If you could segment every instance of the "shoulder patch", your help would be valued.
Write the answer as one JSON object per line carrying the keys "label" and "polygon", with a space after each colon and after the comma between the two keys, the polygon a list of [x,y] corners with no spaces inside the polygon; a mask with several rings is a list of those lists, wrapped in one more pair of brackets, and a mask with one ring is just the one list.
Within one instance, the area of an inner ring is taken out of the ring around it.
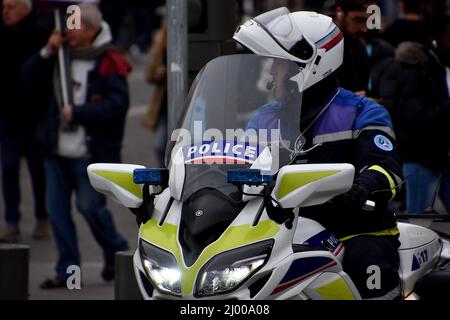
{"label": "shoulder patch", "polygon": [[374,142],[376,146],[380,149],[384,151],[389,152],[393,151],[394,147],[393,143],[390,140],[390,139],[383,135],[378,135],[374,138]]}

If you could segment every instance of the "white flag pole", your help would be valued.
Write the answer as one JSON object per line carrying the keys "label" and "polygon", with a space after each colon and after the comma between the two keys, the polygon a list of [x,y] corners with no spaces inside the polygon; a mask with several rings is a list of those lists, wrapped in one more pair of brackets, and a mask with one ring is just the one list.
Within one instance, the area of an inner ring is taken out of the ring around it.
{"label": "white flag pole", "polygon": [[[70,105],[67,78],[67,74],[65,56],[65,50],[64,46],[61,46],[58,51],[59,68],[62,96],[64,106],[60,106],[61,108]],[[63,29],[61,23],[61,16],[59,8],[54,10],[55,16],[55,22],[56,30],[62,33]]]}

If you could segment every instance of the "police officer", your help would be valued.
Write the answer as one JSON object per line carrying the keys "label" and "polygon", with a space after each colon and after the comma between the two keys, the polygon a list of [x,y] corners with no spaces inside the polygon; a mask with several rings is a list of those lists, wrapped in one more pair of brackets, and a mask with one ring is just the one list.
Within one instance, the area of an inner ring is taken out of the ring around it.
{"label": "police officer", "polygon": [[[314,148],[309,152],[295,159],[297,163],[352,163],[357,170],[353,186],[350,191],[323,205],[302,210],[300,214],[318,221],[343,241],[346,249],[343,265],[344,269],[350,276],[364,299],[393,299],[400,296],[400,289],[398,272],[399,264],[399,234],[395,214],[388,210],[388,201],[395,197],[402,182],[401,167],[396,151],[395,136],[390,115],[384,107],[366,98],[340,87],[335,73],[343,63],[344,47],[344,36],[330,17],[310,12],[297,12],[291,13],[285,7],[265,13],[251,20],[237,30],[234,39],[255,54],[285,59],[296,62],[303,81],[301,111],[300,129],[304,138],[304,150]],[[374,266],[380,273],[380,286],[367,285]],[[253,119],[251,123],[258,123],[258,119]]]}

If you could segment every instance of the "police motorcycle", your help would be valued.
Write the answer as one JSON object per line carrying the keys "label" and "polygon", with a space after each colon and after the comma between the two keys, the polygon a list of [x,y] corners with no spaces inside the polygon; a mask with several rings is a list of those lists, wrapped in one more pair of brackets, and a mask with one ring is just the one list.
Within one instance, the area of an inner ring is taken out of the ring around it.
{"label": "police motorcycle", "polygon": [[[302,208],[322,204],[349,190],[353,183],[355,168],[348,164],[295,164],[296,155],[304,153],[300,125],[301,111],[300,74],[290,73],[282,98],[273,91],[274,64],[294,62],[253,55],[234,55],[221,57],[209,62],[199,74],[190,91],[178,125],[167,148],[166,169],[150,169],[140,165],[112,164],[92,164],[87,170],[93,187],[128,208],[137,216],[139,227],[137,248],[133,260],[136,280],[144,299],[224,299],[250,300],[293,299],[334,300],[341,299],[358,300],[362,297],[342,267],[345,248],[339,240],[314,220],[302,218]],[[399,271],[404,298],[413,295],[417,284],[427,275],[446,265],[450,258],[450,243],[431,230],[413,224],[399,223],[401,247],[399,251],[401,262]]]}

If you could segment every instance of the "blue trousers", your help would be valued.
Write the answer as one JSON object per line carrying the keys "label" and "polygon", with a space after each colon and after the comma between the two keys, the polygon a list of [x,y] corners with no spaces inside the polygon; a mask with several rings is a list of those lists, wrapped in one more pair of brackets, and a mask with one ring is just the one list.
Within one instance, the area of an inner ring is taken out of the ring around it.
{"label": "blue trousers", "polygon": [[434,170],[425,166],[415,163],[405,163],[403,168],[406,181],[407,212],[411,214],[420,214],[426,212],[426,209],[432,206],[436,197],[442,176],[442,172]]}
{"label": "blue trousers", "polygon": [[19,179],[20,165],[22,157],[26,159],[31,178],[34,201],[34,211],[37,219],[47,219],[47,212],[45,204],[45,184],[44,159],[36,141],[34,131],[32,127],[18,127],[0,120],[0,152],[1,162],[3,199],[5,204],[5,219],[7,224],[12,227],[18,227],[21,218],[20,205],[21,199]]}
{"label": "blue trousers", "polygon": [[75,227],[71,214],[71,197],[74,191],[76,195],[76,207],[86,220],[95,239],[102,249],[105,265],[113,265],[115,252],[128,249],[128,243],[116,230],[111,213],[107,210],[105,197],[94,190],[90,184],[87,174],[88,162],[84,160],[53,157],[45,160],[45,167],[47,182],[47,205],[50,219],[59,255],[56,267],[57,276],[63,279],[67,278],[67,268],[72,265],[80,266],[80,258]]}
{"label": "blue trousers", "polygon": [[444,204],[445,207],[448,214],[450,214],[450,170],[448,169],[443,175],[441,180],[441,184],[440,188],[439,193],[440,198]]}

